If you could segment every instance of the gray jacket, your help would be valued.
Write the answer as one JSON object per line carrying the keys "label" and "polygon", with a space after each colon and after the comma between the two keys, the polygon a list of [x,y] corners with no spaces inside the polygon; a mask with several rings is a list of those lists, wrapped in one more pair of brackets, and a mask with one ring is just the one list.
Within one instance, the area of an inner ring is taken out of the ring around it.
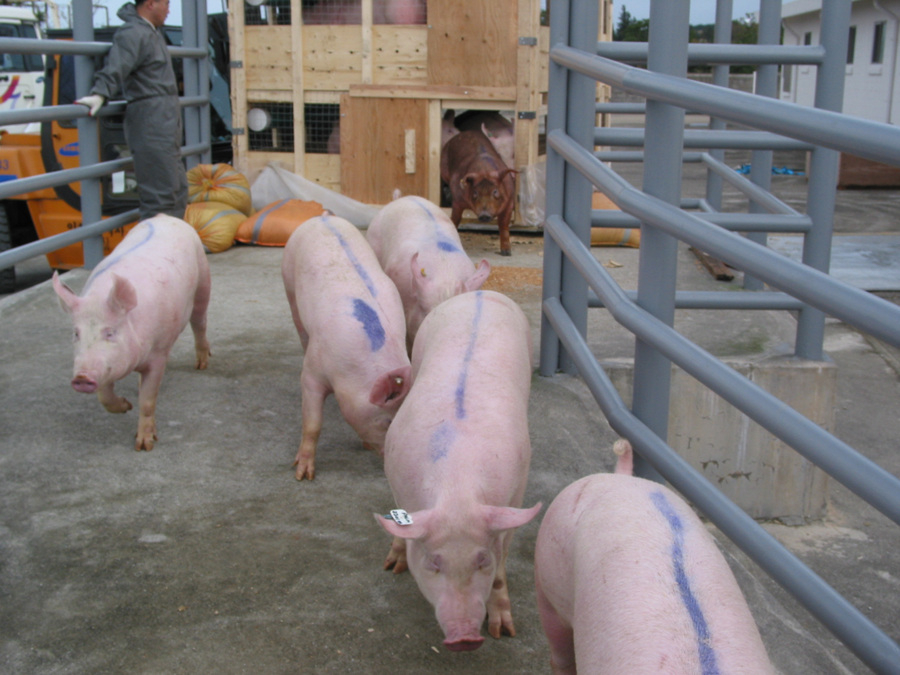
{"label": "gray jacket", "polygon": [[111,50],[108,54],[106,65],[95,73],[91,94],[99,94],[108,100],[122,92],[126,101],[131,102],[154,96],[178,96],[178,90],[171,59],[167,49],[162,29],[155,29],[150,23],[139,16],[135,5],[129,2],[119,9],[117,16],[125,22],[115,33]]}

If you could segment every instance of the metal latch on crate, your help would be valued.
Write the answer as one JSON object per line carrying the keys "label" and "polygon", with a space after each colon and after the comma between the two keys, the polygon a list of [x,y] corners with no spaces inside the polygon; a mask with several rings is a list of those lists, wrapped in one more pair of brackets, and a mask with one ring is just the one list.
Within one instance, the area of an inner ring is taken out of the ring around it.
{"label": "metal latch on crate", "polygon": [[243,67],[243,62],[241,61],[230,61],[229,64],[229,68],[232,69],[242,69]]}
{"label": "metal latch on crate", "polygon": [[536,111],[519,111],[516,118],[524,120],[529,120],[536,119]]}
{"label": "metal latch on crate", "polygon": [[538,43],[538,39],[535,37],[518,37],[518,45],[529,46],[536,46]]}

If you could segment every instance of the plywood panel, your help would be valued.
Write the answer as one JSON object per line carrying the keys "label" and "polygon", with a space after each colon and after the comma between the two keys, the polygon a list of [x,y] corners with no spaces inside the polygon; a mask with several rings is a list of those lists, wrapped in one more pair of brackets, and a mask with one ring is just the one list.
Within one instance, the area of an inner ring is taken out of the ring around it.
{"label": "plywood panel", "polygon": [[[428,144],[427,101],[413,100],[351,97],[345,94],[342,98],[341,147],[341,179],[342,193],[357,200],[371,204],[385,204],[391,200],[393,191],[399,188],[404,195],[426,195],[429,166]],[[408,154],[405,150],[411,134],[416,141]],[[410,160],[415,168],[415,173],[406,173]]]}
{"label": "plywood panel", "polygon": [[463,2],[428,3],[428,80],[430,84],[442,84],[507,87],[516,85],[518,0],[467,0]]}

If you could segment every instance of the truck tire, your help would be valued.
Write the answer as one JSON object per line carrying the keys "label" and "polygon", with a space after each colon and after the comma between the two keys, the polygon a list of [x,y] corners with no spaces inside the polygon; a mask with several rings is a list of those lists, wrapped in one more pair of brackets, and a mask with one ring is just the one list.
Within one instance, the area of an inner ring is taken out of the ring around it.
{"label": "truck tire", "polygon": [[[8,250],[12,248],[12,235],[6,209],[3,205],[0,205],[0,253]],[[0,269],[0,294],[12,293],[15,289],[15,268],[12,266],[4,269]]]}

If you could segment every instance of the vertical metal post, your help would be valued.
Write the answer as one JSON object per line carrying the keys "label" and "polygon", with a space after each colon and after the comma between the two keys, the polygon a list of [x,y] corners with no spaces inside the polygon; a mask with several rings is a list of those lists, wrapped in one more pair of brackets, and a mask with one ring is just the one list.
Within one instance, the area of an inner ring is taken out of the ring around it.
{"label": "vertical metal post", "polygon": [[[840,152],[817,146],[811,153],[807,213],[814,225],[804,239],[803,262],[827,274],[830,266],[831,244]],[[825,58],[817,73],[816,82],[815,107],[837,112],[842,110],[851,0],[834,0],[822,4],[821,43],[825,48]],[[795,352],[798,357],[821,361],[825,318],[823,311],[805,306],[799,313]]]}
{"label": "vertical metal post", "polygon": [[[551,60],[549,64],[549,79],[547,132],[564,127],[566,115],[567,97],[567,69]],[[548,147],[546,161],[546,195],[545,218],[563,215],[563,193],[565,162],[553,148]],[[543,280],[542,299],[559,298],[561,290],[562,251],[551,237],[544,237]],[[557,334],[552,328],[546,316],[541,314],[541,335],[539,371],[542,376],[552,376],[558,370],[561,344]],[[550,0],[550,46],[569,43],[569,0]]]}
{"label": "vertical metal post", "polygon": [[[198,26],[198,7],[201,3],[194,0],[185,0],[182,5],[182,43],[184,47],[195,48],[199,46],[197,30]],[[201,135],[200,126],[201,108],[192,106],[182,109],[184,127],[185,141],[187,145],[193,145],[200,142]],[[199,60],[187,57],[182,59],[182,69],[184,80],[184,96],[199,96],[200,85],[199,68]],[[189,167],[198,163],[195,155],[187,159]],[[205,106],[206,112],[208,117],[208,106]]]}
{"label": "vertical metal post", "polygon": [[[566,121],[566,133],[579,144],[592,152],[594,132],[596,95],[596,81],[587,76],[570,71],[568,75]],[[566,164],[565,169],[565,186],[563,210],[563,218],[585,246],[590,247],[591,196],[592,187],[589,181],[575,168]],[[563,259],[561,280],[562,304],[581,336],[587,338],[588,291],[587,282],[568,259]],[[599,15],[597,0],[572,0],[569,26],[570,46],[589,53],[596,53]],[[563,351],[560,360],[560,367],[565,373],[576,374],[576,367],[569,355]]]}
{"label": "vertical metal post", "polygon": [[[781,0],[761,0],[757,43],[761,45],[778,45],[781,41]],[[773,163],[773,152],[769,150],[754,150],[751,155],[751,181],[768,192],[771,188],[771,175]],[[756,73],[755,94],[772,98],[777,97],[778,68],[777,64],[766,64],[758,67]],[[743,285],[746,290],[763,290],[764,285],[761,280],[750,275],[745,275]],[[767,245],[767,232],[752,232],[745,235],[748,239],[764,246]],[[752,199],[749,208],[749,213],[764,213],[767,211]]]}
{"label": "vertical metal post", "polygon": [[[676,206],[680,204],[685,111],[681,108],[648,99],[646,118],[643,187],[644,192]],[[677,263],[677,240],[653,227],[643,223],[636,304],[669,326],[674,324],[674,315]],[[689,0],[651,0],[647,70],[682,78],[686,77],[689,30]],[[634,385],[632,404],[634,414],[662,439],[667,440],[671,374],[671,362],[653,347],[637,338],[635,350]],[[662,477],[647,463],[635,456],[635,475],[662,481]]]}
{"label": "vertical metal post", "polygon": [[[209,102],[210,90],[210,57],[198,60],[199,95],[208,101],[204,106],[197,109],[200,117],[200,141],[211,142],[211,107]],[[197,45],[209,51],[209,38],[208,34],[209,28],[207,2],[198,2],[197,21]],[[211,163],[211,144],[210,149],[199,156],[187,159],[188,167],[192,167],[198,163]]]}
{"label": "vertical metal post", "polygon": [[[730,44],[732,37],[732,20],[733,4],[732,0],[717,0],[714,39],[716,43]],[[708,169],[706,185],[706,200],[715,211],[722,211],[722,197],[724,181],[721,175]],[[714,85],[727,88],[729,84],[730,66],[725,64],[713,66],[713,77],[712,81]],[[711,130],[723,130],[727,127],[725,120],[713,117],[708,125]],[[725,150],[716,148],[709,151],[711,156],[718,161],[725,162]]]}
{"label": "vertical metal post", "polygon": [[[77,120],[79,140],[79,152],[80,166],[88,166],[96,164],[100,161],[99,146],[99,131],[101,120],[97,118],[84,117]],[[101,199],[101,183],[99,179],[83,179],[81,183],[81,209],[83,226],[100,221],[102,216]],[[92,5],[91,0],[73,0],[72,5],[73,27],[73,39],[77,42],[89,42],[94,40]],[[81,97],[89,94],[93,79],[94,67],[91,57],[79,55],[74,56],[76,97]],[[92,269],[103,260],[103,241],[102,234],[83,240],[84,268]]]}

